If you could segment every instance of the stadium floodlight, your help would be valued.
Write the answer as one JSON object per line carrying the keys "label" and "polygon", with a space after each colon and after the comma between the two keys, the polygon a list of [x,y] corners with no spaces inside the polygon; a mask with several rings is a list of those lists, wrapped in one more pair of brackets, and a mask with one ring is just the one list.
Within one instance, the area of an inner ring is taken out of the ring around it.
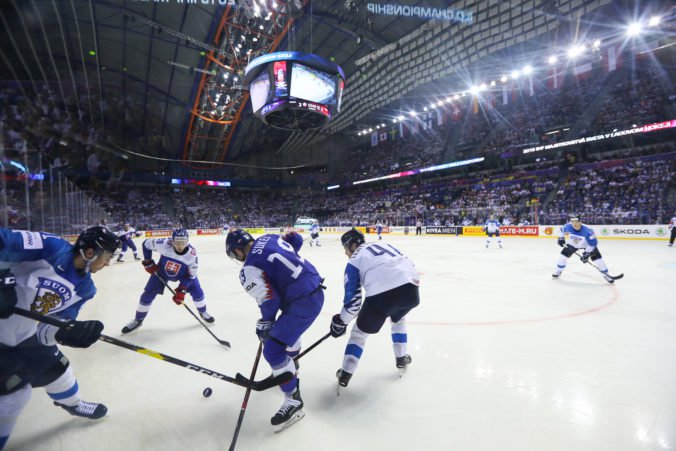
{"label": "stadium floodlight", "polygon": [[510,75],[512,79],[518,79],[520,75],[520,72],[517,70],[513,70]]}
{"label": "stadium floodlight", "polygon": [[402,121],[404,120],[404,116],[403,115],[399,115],[401,116],[398,116],[398,120]]}
{"label": "stadium floodlight", "polygon": [[392,122],[394,123],[397,123],[398,121],[398,119],[396,118],[395,119],[394,118]]}
{"label": "stadium floodlight", "polygon": [[381,123],[381,127],[385,127],[385,123]]}
{"label": "stadium floodlight", "polygon": [[661,17],[657,16],[654,16],[650,18],[649,22],[649,26],[655,26],[659,25],[661,21]]}
{"label": "stadium floodlight", "polygon": [[371,128],[370,127],[368,131],[370,132],[373,132],[373,129]]}
{"label": "stadium floodlight", "polygon": [[380,129],[380,125],[378,125],[377,124],[376,129]]}
{"label": "stadium floodlight", "polygon": [[593,43],[593,47],[596,49],[600,49],[601,44],[601,40],[600,39],[596,39]]}
{"label": "stadium floodlight", "polygon": [[583,45],[578,45],[576,44],[569,48],[567,54],[570,59],[574,59],[580,55],[584,52],[585,48]]}
{"label": "stadium floodlight", "polygon": [[529,75],[531,74],[533,70],[532,66],[528,65],[526,65],[522,70],[525,75]]}
{"label": "stadium floodlight", "polygon": [[435,103],[431,103],[430,106],[430,108],[436,108],[436,104]]}
{"label": "stadium floodlight", "polygon": [[[454,100],[458,100],[460,97],[457,93],[454,97]],[[464,97],[464,92],[463,95]]]}
{"label": "stadium floodlight", "polygon": [[478,86],[474,85],[470,87],[470,92],[474,95],[478,95],[480,88]]}
{"label": "stadium floodlight", "polygon": [[450,103],[452,100],[452,99],[450,96],[446,98],[446,103]]}
{"label": "stadium floodlight", "polygon": [[495,85],[496,87],[496,83],[495,80],[493,80],[490,82],[490,86],[494,87]]}
{"label": "stadium floodlight", "polygon": [[503,75],[500,80],[501,80],[502,83],[506,83],[508,79],[509,78],[505,75]]}
{"label": "stadium floodlight", "polygon": [[357,134],[358,136],[362,136],[360,135],[362,134],[360,130]]}
{"label": "stadium floodlight", "polygon": [[482,83],[479,87],[479,91],[484,91],[488,88],[487,87],[486,83]]}
{"label": "stadium floodlight", "polygon": [[558,60],[556,56],[551,56],[548,58],[548,62],[551,66],[552,65],[556,64]]}
{"label": "stadium floodlight", "polygon": [[428,111],[428,108],[426,107],[425,106],[423,110],[425,111]]}
{"label": "stadium floodlight", "polygon": [[639,22],[635,22],[630,24],[627,28],[626,32],[627,36],[632,37],[638,36],[642,32],[642,28],[640,23]]}
{"label": "stadium floodlight", "polygon": [[414,111],[412,111],[409,113],[410,115],[415,117],[417,113]]}
{"label": "stadium floodlight", "polygon": [[437,105],[440,106],[444,105],[443,104],[443,101],[441,100],[439,101],[438,101]]}

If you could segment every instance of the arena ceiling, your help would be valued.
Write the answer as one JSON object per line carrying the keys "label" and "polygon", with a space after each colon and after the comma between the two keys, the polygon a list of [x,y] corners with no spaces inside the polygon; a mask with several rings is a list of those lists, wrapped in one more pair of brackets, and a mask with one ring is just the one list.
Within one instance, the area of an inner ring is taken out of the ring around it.
{"label": "arena ceiling", "polygon": [[[472,25],[370,14],[364,0],[228,0],[4,0],[0,10],[0,79],[21,81],[21,89],[40,91],[46,82],[57,98],[74,96],[81,109],[100,119],[100,110],[113,103],[123,107],[126,116],[117,120],[136,131],[144,142],[140,147],[136,136],[117,133],[115,145],[161,158],[213,162],[247,159],[254,152],[288,153],[352,127],[405,98],[440,89],[440,84],[461,83],[463,71],[506,49],[531,43],[556,31],[563,22],[568,24],[608,4],[611,0],[537,0],[515,1],[463,0],[450,4],[443,0],[415,0],[401,3],[473,11]],[[287,49],[314,53],[338,63],[348,76],[342,111],[329,126],[314,132],[294,133],[266,127],[254,115],[237,81],[248,58],[271,51]],[[204,103],[213,102],[214,95],[205,90],[208,84],[219,89],[221,103],[213,106],[216,116],[205,113]],[[160,140],[165,150],[158,154],[144,148],[150,139]],[[116,125],[98,119],[95,126],[114,130]],[[208,163],[189,163],[198,167],[209,167]],[[240,41],[246,45],[234,51]],[[228,81],[216,78],[228,74]]]}

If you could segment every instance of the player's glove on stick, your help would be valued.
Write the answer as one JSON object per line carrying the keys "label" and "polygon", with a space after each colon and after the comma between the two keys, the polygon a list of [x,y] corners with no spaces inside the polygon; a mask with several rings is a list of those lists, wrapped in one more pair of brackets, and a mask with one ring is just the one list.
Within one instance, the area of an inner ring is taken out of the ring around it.
{"label": "player's glove on stick", "polygon": [[268,338],[270,330],[275,322],[273,321],[259,319],[256,324],[256,333],[258,337],[261,342],[265,341]]}
{"label": "player's glove on stick", "polygon": [[92,320],[88,321],[71,321],[68,326],[62,328],[54,335],[57,342],[63,345],[79,348],[86,348],[90,346],[98,340],[104,327],[103,323],[97,320]]}
{"label": "player's glove on stick", "polygon": [[563,238],[558,238],[557,243],[560,247],[564,247],[565,245],[565,239]]}
{"label": "player's glove on stick", "polygon": [[582,262],[583,263],[587,263],[589,260],[591,254],[585,251],[580,257],[580,259]]}
{"label": "player's glove on stick", "polygon": [[9,270],[0,271],[0,318],[4,319],[9,318],[12,314],[12,310],[17,302],[17,298],[15,289],[16,283],[14,274]]}
{"label": "player's glove on stick", "polygon": [[154,260],[150,259],[146,260],[142,260],[142,266],[143,264],[145,270],[150,274],[154,274],[158,269],[157,265],[155,264]]}
{"label": "player's glove on stick", "polygon": [[187,288],[182,285],[178,285],[180,286],[176,289],[172,299],[175,304],[180,305],[182,304],[185,298],[185,294],[187,293]]}
{"label": "player's glove on stick", "polygon": [[342,336],[346,331],[347,325],[341,319],[340,314],[335,314],[332,318],[330,329],[331,336],[335,338]]}

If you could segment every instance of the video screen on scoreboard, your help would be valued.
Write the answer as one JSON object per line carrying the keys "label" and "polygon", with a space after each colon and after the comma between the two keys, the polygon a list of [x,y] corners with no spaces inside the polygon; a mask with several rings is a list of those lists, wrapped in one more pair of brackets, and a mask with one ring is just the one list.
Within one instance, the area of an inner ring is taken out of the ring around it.
{"label": "video screen on scoreboard", "polygon": [[251,98],[252,106],[254,113],[258,111],[266,102],[269,90],[270,84],[268,73],[264,71],[251,83],[249,89]]}
{"label": "video screen on scoreboard", "polygon": [[291,80],[291,90],[290,95],[293,97],[327,105],[336,103],[335,94],[335,90],[336,82],[334,77],[322,72],[294,62]]}

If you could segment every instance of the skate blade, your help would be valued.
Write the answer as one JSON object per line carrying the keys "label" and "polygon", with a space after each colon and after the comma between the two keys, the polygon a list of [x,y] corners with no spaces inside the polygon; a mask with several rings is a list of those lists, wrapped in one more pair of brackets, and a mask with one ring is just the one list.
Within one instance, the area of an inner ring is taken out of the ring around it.
{"label": "skate blade", "polygon": [[305,415],[305,411],[301,410],[297,412],[287,421],[279,425],[273,426],[274,433],[278,433],[286,429],[301,420]]}
{"label": "skate blade", "polygon": [[403,367],[405,368],[401,368],[397,369],[399,370],[399,378],[400,378],[406,373],[407,367]]}

